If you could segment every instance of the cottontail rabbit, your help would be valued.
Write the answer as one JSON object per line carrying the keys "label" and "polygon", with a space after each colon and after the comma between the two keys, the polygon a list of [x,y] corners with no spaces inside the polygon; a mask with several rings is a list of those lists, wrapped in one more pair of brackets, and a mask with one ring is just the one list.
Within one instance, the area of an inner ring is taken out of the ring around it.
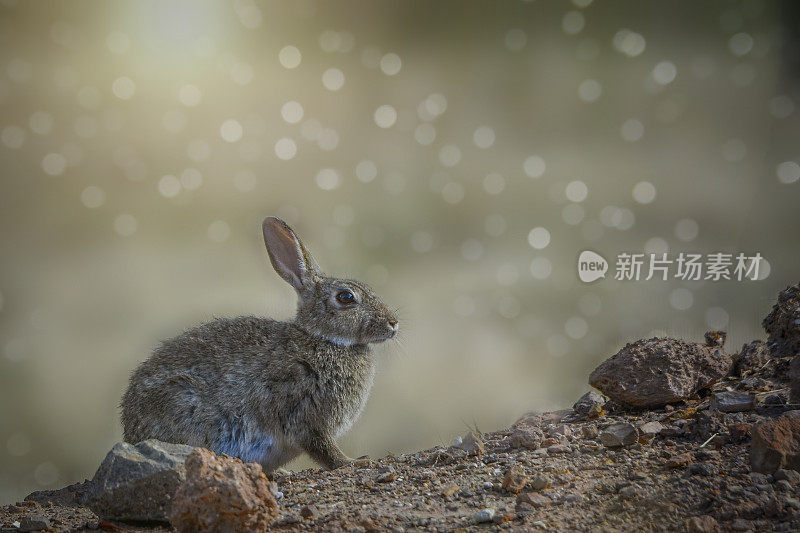
{"label": "cottontail rabbit", "polygon": [[124,439],[132,444],[149,438],[204,447],[261,464],[268,473],[304,451],[326,468],[336,468],[351,462],[333,440],[346,432],[361,413],[373,384],[374,368],[368,344],[388,340],[396,335],[399,323],[395,315],[363,282],[327,277],[290,227],[278,217],[267,217],[262,226],[265,243],[274,269],[298,294],[297,314],[291,323],[256,317],[223,318],[209,322],[162,343],[133,373],[121,403]]}

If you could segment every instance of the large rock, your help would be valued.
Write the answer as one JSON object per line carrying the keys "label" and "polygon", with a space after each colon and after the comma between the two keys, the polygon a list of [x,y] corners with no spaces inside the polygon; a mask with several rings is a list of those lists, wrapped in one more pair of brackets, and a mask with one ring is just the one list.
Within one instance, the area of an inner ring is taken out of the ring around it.
{"label": "large rock", "polygon": [[774,358],[771,350],[768,344],[762,341],[753,341],[743,345],[741,351],[733,355],[733,366],[731,372],[733,376],[741,377],[748,373],[752,373],[762,369],[768,362]]}
{"label": "large rock", "polygon": [[789,402],[792,404],[800,404],[800,357],[794,357],[791,362],[789,367],[790,387],[790,395]]}
{"label": "large rock", "polygon": [[780,468],[795,470],[800,470],[800,418],[782,416],[778,418],[763,422],[751,428],[752,435],[750,455],[751,467],[753,471],[770,475]]}
{"label": "large rock", "polygon": [[122,442],[116,444],[108,454],[87,486],[84,495],[84,502],[99,516],[105,519],[125,521],[167,521],[172,497],[185,478],[184,463],[187,457],[195,447],[179,444],[166,443],[156,440],[148,440],[135,445]]}
{"label": "large rock", "polygon": [[628,344],[616,354],[599,365],[590,375],[589,384],[598,389],[613,400],[625,405],[639,407],[657,407],[684,399],[713,384],[729,373],[732,362],[731,357],[720,348],[676,339],[653,338]]}
{"label": "large rock", "polygon": [[269,487],[270,483],[258,463],[244,463],[237,458],[217,455],[203,448],[196,448],[186,460],[186,478],[175,495],[171,506],[170,523],[180,532],[230,532],[247,531],[254,532],[267,531],[270,522],[278,514],[278,505]]}
{"label": "large rock", "polygon": [[768,342],[778,355],[784,357],[794,356],[800,354],[800,283],[789,287],[779,293],[778,300],[771,311],[761,323],[768,335]]}

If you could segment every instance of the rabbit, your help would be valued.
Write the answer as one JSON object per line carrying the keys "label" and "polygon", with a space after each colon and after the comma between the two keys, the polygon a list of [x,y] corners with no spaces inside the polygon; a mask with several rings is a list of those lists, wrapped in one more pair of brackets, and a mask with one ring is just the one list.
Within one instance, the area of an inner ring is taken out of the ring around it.
{"label": "rabbit", "polygon": [[364,282],[326,276],[292,229],[278,217],[267,217],[261,226],[272,268],[297,291],[298,302],[295,320],[285,322],[251,316],[217,319],[189,330],[161,344],[133,373],[120,404],[124,441],[135,443],[150,438],[202,447],[260,464],[269,473],[304,452],[325,468],[333,469],[352,463],[334,441],[349,430],[362,412],[372,387],[375,370],[369,344],[383,342],[398,335],[398,318]]}

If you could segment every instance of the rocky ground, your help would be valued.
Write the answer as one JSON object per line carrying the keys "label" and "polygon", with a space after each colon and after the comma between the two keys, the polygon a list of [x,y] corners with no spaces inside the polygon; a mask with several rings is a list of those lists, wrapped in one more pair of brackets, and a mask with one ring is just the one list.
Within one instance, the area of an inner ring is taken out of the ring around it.
{"label": "rocky ground", "polygon": [[[335,471],[309,470],[294,473],[280,472],[268,481],[256,466],[203,450],[149,441],[149,446],[116,445],[116,459],[104,462],[93,482],[31,495],[25,501],[0,508],[1,531],[132,530],[171,529],[168,523],[120,521],[126,517],[167,519],[181,531],[224,530],[347,531],[477,531],[482,530],[627,531],[799,531],[800,522],[800,410],[797,354],[800,349],[800,285],[782,292],[773,312],[765,319],[767,342],[753,341],[731,356],[725,350],[723,332],[709,332],[705,344],[655,338],[630,344],[592,373],[591,382],[611,398],[592,390],[566,411],[527,414],[508,429],[486,434],[469,433],[448,447],[371,460],[365,459]],[[140,452],[148,465],[167,454],[174,458],[170,467],[161,465],[155,485],[115,485],[108,480],[128,470],[119,466]],[[183,463],[180,478],[162,477]],[[114,508],[132,497],[135,510]],[[169,487],[162,502],[145,501],[159,499],[157,487]]]}

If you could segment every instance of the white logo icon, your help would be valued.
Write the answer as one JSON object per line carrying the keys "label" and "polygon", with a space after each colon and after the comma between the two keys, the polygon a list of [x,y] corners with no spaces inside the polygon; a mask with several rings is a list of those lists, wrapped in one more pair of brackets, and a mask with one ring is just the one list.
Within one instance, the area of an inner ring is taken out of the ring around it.
{"label": "white logo icon", "polygon": [[578,260],[578,276],[582,282],[589,283],[601,278],[605,278],[605,274],[608,269],[608,262],[600,255],[592,251],[587,250],[580,253]]}

